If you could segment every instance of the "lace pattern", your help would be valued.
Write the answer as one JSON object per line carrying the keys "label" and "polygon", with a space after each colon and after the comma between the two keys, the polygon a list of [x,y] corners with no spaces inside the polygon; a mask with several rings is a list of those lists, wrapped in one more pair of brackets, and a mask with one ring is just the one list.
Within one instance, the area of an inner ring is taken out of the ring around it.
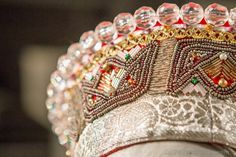
{"label": "lace pattern", "polygon": [[232,131],[236,129],[236,104],[232,99],[222,100],[208,95],[204,97],[198,96],[186,96],[184,95],[176,97],[164,94],[152,95],[144,94],[134,102],[117,108],[96,120],[88,125],[83,132],[75,149],[77,157],[97,157],[108,153],[114,149],[125,146],[142,142],[164,140],[181,140],[201,142],[213,142],[231,146],[236,148],[236,133]]}

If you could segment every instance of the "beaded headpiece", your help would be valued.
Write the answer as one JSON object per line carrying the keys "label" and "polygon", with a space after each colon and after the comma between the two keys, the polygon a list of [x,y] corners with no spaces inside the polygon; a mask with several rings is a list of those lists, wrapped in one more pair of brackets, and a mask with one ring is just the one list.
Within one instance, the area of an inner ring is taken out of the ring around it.
{"label": "beaded headpiece", "polygon": [[116,16],[113,23],[106,21],[99,24],[94,31],[85,32],[80,38],[80,42],[70,45],[67,54],[59,58],[57,70],[51,76],[51,82],[48,88],[48,98],[46,104],[49,111],[48,116],[54,131],[59,137],[60,143],[68,149],[67,154],[76,157],[85,157],[106,156],[115,151],[128,146],[144,142],[163,140],[180,140],[223,144],[236,149],[236,35],[236,8],[231,10],[229,14],[227,7],[215,3],[208,6],[205,10],[198,4],[190,2],[179,9],[177,5],[168,3],[162,4],[155,12],[152,8],[144,6],[135,11],[134,16],[129,13],[122,13]]}

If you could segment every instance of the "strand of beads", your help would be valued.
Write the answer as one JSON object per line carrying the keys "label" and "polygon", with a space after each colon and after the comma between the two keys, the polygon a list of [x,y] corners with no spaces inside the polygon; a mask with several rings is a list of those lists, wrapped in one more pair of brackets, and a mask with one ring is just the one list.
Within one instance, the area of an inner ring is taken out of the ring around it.
{"label": "strand of beads", "polygon": [[160,5],[156,12],[153,8],[145,6],[140,8],[135,11],[134,15],[127,13],[120,13],[115,17],[113,22],[106,21],[99,23],[94,31],[91,30],[84,33],[82,35],[79,42],[72,45],[68,50],[67,56],[62,57],[58,63],[58,71],[61,71],[63,75],[69,75],[78,74],[77,71],[81,69],[86,65],[86,66],[93,61],[94,54],[105,47],[115,44],[120,41],[126,38],[127,35],[138,33],[147,33],[154,29],[160,28],[160,30],[164,26],[168,26],[185,28],[186,26],[195,27],[200,27],[208,24],[212,25],[216,27],[224,27],[228,20],[232,30],[236,29],[236,8],[230,10],[230,15],[227,8],[219,4],[215,3],[210,5],[206,8],[204,13],[202,6],[196,3],[191,2],[182,6],[180,10],[176,4],[168,3],[164,3]]}

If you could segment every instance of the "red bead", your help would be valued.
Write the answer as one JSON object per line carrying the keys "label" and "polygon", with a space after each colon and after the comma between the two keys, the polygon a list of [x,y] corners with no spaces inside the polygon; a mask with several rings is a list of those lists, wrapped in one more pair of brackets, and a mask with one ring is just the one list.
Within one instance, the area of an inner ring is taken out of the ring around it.
{"label": "red bead", "polygon": [[131,78],[131,76],[129,74],[126,78],[126,80],[130,80]]}
{"label": "red bead", "polygon": [[222,26],[226,27],[230,27],[229,21],[228,21]]}
{"label": "red bead", "polygon": [[233,85],[234,81],[235,80],[230,79],[232,80],[227,80],[228,82],[228,86],[231,86],[232,83]]}
{"label": "red bead", "polygon": [[100,69],[100,73],[102,73],[102,74],[106,72],[106,70],[104,69]]}
{"label": "red bead", "polygon": [[218,76],[214,78],[212,78],[212,79],[214,83],[218,85],[218,83],[220,79],[220,77]]}
{"label": "red bead", "polygon": [[112,65],[110,65],[110,67],[112,70],[116,69],[116,66]]}
{"label": "red bead", "polygon": [[180,18],[179,19],[176,24],[184,24],[183,20]]}
{"label": "red bead", "polygon": [[94,101],[98,100],[97,99],[97,96],[96,95],[92,95],[93,102]]}
{"label": "red bead", "polygon": [[201,22],[199,23],[203,25],[207,24],[204,18],[203,18]]}
{"label": "red bead", "polygon": [[157,22],[155,26],[161,26],[163,25],[159,23],[161,22]]}

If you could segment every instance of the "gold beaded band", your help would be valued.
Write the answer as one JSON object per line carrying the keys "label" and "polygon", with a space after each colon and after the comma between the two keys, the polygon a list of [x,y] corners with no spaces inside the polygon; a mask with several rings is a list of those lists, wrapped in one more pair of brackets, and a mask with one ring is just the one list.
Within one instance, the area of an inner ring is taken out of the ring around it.
{"label": "gold beaded band", "polygon": [[156,31],[151,32],[150,34],[146,34],[138,35],[131,34],[124,40],[113,46],[104,47],[95,54],[94,57],[93,62],[92,62],[84,67],[83,71],[82,71],[77,74],[77,79],[78,77],[81,81],[85,76],[87,72],[92,70],[98,64],[103,62],[107,59],[105,58],[111,57],[117,55],[118,51],[122,51],[129,50],[133,48],[138,45],[144,46],[148,44],[153,41],[162,41],[171,38],[183,39],[184,38],[205,39],[207,39],[217,41],[221,41],[233,43],[236,43],[236,33],[226,32],[217,31],[209,28],[213,26],[207,25],[206,29],[192,28],[187,29],[169,28],[171,27],[162,30]]}

